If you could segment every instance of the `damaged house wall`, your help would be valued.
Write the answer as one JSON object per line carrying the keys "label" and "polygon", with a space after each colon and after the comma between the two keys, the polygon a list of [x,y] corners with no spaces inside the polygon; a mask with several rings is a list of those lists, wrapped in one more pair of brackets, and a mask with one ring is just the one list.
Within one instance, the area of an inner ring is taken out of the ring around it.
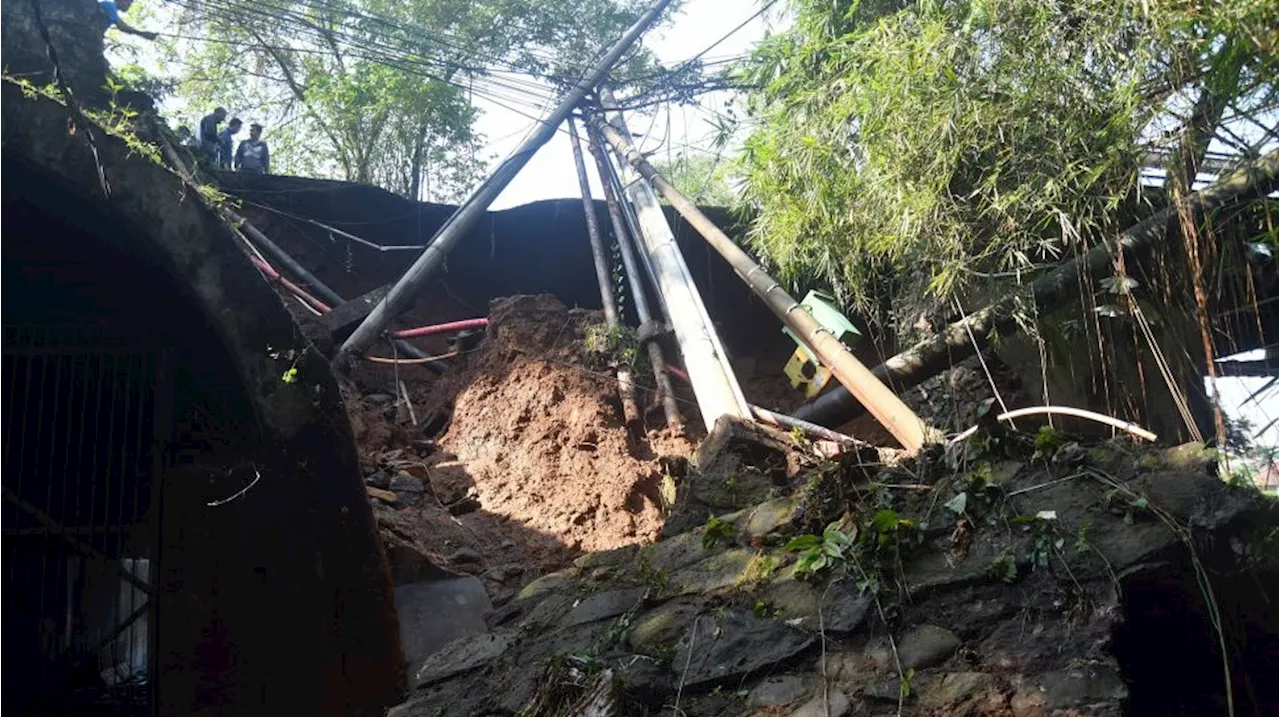
{"label": "damaged house wall", "polygon": [[[130,646],[147,639],[159,714],[380,714],[403,690],[403,666],[390,583],[359,473],[352,433],[327,363],[304,338],[276,295],[251,266],[230,230],[173,173],[130,148],[124,139],[94,130],[92,150],[83,131],[68,133],[68,108],[55,100],[27,96],[8,80],[3,86],[5,402],[11,440],[4,453],[6,556],[25,556],[6,565],[6,577],[22,572],[26,579],[5,585],[4,705],[21,711],[73,697],[76,683],[102,691],[111,658],[91,649],[74,659],[59,647],[85,637],[78,629],[96,613],[115,613],[99,634],[128,620],[119,601],[77,598],[72,574],[77,560],[145,571],[154,603],[139,611],[146,627],[121,630]],[[50,31],[61,58],[77,57],[76,42],[94,47],[96,2],[43,3],[51,16],[73,18]],[[28,2],[4,2],[4,63],[9,69],[40,54],[40,36],[18,31],[31,26]],[[124,387],[141,388],[138,411],[86,409],[76,401]],[[111,519],[84,520],[70,507],[119,498]],[[122,346],[169,361],[113,362]],[[121,462],[116,470],[78,457],[100,454]],[[67,416],[92,418],[98,431],[85,431]],[[83,439],[75,452],[49,436]],[[128,541],[99,537],[112,532],[131,535]],[[26,334],[9,333],[9,327],[35,327]],[[66,605],[86,602],[78,614]]]}

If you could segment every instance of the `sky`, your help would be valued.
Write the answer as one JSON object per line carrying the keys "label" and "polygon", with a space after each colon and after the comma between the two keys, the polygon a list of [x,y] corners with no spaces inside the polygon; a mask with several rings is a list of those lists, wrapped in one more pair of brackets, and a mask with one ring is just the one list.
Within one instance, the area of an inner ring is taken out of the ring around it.
{"label": "sky", "polygon": [[[673,66],[699,52],[757,12],[760,7],[758,0],[686,0],[671,22],[645,36],[642,43],[666,66]],[[638,139],[643,151],[658,149],[660,159],[688,144],[709,149],[712,132],[707,122],[710,110],[718,110],[733,99],[731,92],[716,92],[702,97],[698,107],[665,108],[656,114],[627,113],[628,128],[634,133],[647,135]],[[558,131],[554,138],[542,147],[494,203],[493,208],[500,209],[544,199],[581,197],[568,135]],[[506,138],[489,146],[488,150],[503,158],[516,147],[534,122],[529,118],[482,99],[475,103],[485,111],[476,128],[489,138]],[[778,13],[771,11],[747,24],[720,43],[707,55],[708,59],[745,53],[763,37],[768,27],[779,27]],[[594,196],[603,198],[593,172],[589,170]]]}

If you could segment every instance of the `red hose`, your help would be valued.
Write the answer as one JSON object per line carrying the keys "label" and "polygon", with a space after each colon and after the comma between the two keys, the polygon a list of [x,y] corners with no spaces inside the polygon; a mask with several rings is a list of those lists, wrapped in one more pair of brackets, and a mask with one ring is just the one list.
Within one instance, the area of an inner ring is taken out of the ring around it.
{"label": "red hose", "polygon": [[415,328],[392,332],[392,338],[403,339],[459,331],[476,328],[483,328],[488,326],[489,322],[488,318],[477,318]]}
{"label": "red hose", "polygon": [[331,307],[317,299],[289,280],[281,275],[277,271],[264,261],[255,257],[250,257],[255,266],[272,280],[279,283],[292,293],[297,296],[313,308],[323,314],[330,311]]}
{"label": "red hose", "polygon": [[[477,318],[392,332],[391,337],[401,339],[487,327],[489,323],[488,318]],[[252,262],[270,279],[280,284],[322,314],[331,311],[331,307],[316,298],[280,274],[266,262],[256,257],[250,257]]]}

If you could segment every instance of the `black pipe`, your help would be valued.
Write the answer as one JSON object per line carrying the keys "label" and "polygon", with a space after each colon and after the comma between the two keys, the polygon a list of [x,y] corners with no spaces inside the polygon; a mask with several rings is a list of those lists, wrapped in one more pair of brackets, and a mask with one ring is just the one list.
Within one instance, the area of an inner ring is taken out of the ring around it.
{"label": "black pipe", "polygon": [[224,209],[225,214],[240,227],[259,248],[265,251],[292,274],[306,284],[326,302],[334,306],[340,306],[346,303],[344,299],[316,277],[243,217],[228,209]]}

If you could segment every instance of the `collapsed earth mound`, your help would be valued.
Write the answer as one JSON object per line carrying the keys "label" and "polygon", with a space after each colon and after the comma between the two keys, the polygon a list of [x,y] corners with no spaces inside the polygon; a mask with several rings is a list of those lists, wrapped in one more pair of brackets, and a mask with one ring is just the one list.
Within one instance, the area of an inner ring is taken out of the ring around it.
{"label": "collapsed earth mound", "polygon": [[447,483],[472,482],[480,507],[557,538],[572,550],[599,551],[657,538],[663,520],[656,488],[662,475],[653,448],[631,438],[621,418],[616,382],[606,373],[587,367],[581,359],[586,330],[599,320],[595,312],[569,311],[551,295],[506,298],[492,303],[489,336],[464,364],[436,385],[427,400],[429,428],[445,425],[438,444],[445,453],[434,464],[440,480]]}
{"label": "collapsed earth mound", "polygon": [[[570,310],[551,295],[509,297],[492,302],[488,333],[478,346],[461,356],[446,375],[436,380],[411,366],[402,367],[388,384],[404,380],[413,412],[391,391],[349,389],[347,399],[373,496],[382,533],[394,568],[405,547],[427,557],[431,565],[481,575],[497,600],[531,577],[563,566],[580,552],[607,550],[658,539],[663,519],[658,492],[663,472],[660,455],[688,455],[691,447],[681,438],[651,431],[646,438],[633,436],[623,421],[617,386],[605,358],[586,349],[588,334],[602,326],[597,312]],[[663,425],[659,411],[652,424]]]}

